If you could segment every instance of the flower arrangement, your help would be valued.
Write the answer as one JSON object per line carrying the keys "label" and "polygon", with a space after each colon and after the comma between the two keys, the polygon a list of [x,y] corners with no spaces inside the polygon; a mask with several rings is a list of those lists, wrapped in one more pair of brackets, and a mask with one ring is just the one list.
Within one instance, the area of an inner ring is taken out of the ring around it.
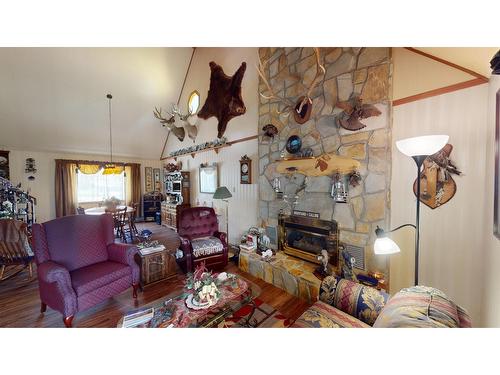
{"label": "flower arrangement", "polygon": [[187,307],[198,308],[207,308],[216,304],[218,301],[221,294],[220,287],[225,284],[231,284],[234,288],[236,282],[235,276],[225,272],[221,273],[213,273],[208,271],[203,261],[200,265],[198,265],[193,273],[188,274],[185,286],[187,290],[192,292],[188,297],[186,301]]}
{"label": "flower arrangement", "polygon": [[220,293],[220,292],[216,284],[218,281],[217,276],[219,275],[208,271],[204,262],[198,265],[193,273],[188,275],[186,282],[186,289],[194,291],[192,299],[194,305],[205,306],[211,306],[217,303]]}
{"label": "flower arrangement", "polygon": [[103,200],[102,205],[108,209],[111,210],[117,209],[116,208],[119,204],[120,206],[121,200],[113,196],[109,198]]}

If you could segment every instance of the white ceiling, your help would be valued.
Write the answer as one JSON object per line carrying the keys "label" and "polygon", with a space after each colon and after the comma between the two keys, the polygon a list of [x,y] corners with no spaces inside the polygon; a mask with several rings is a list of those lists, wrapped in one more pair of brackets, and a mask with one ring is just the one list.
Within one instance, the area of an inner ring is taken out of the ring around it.
{"label": "white ceiling", "polygon": [[113,153],[117,155],[148,159],[158,159],[167,132],[152,115],[154,106],[166,107],[177,100],[191,54],[192,48],[0,48],[0,146],[13,149],[37,151],[72,152],[95,154],[109,154],[109,133],[107,93],[112,93]]}

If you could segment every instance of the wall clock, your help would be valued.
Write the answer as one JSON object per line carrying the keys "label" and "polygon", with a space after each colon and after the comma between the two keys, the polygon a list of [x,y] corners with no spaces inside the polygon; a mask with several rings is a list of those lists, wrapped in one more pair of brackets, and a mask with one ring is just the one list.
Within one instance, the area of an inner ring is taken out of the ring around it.
{"label": "wall clock", "polygon": [[243,184],[251,184],[252,172],[251,174],[252,169],[251,166],[252,160],[246,155],[245,155],[241,158],[240,163],[240,183]]}

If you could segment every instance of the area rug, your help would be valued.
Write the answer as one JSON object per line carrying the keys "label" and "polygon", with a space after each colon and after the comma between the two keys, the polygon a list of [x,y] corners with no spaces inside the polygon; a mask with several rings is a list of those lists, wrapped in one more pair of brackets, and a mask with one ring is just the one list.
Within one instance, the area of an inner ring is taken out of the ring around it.
{"label": "area rug", "polygon": [[[260,300],[255,298],[254,302],[256,306],[255,311],[250,321],[255,328],[285,328],[290,326],[293,322],[276,309]],[[242,325],[251,313],[252,311],[252,306],[248,304],[229,317],[219,324],[219,328],[247,328]]]}

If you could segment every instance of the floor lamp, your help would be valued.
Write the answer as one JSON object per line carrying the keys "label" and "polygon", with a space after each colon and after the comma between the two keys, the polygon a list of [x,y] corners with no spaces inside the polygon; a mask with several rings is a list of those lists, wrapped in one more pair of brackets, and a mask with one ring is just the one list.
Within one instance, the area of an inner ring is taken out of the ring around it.
{"label": "floor lamp", "polygon": [[228,199],[232,197],[232,195],[230,192],[227,187],[223,186],[217,188],[213,196],[214,201],[215,200],[221,200],[225,202],[226,203],[225,212],[226,227],[226,231],[228,246],[229,248],[229,243],[228,222]]}
{"label": "floor lamp", "polygon": [[386,237],[386,233],[392,232],[406,226],[412,226],[416,228],[415,249],[415,285],[418,285],[419,265],[419,242],[420,208],[421,168],[424,161],[428,156],[434,154],[443,148],[449,140],[449,136],[445,135],[430,135],[404,139],[397,141],[396,145],[400,152],[410,157],[415,161],[417,168],[417,176],[416,225],[410,224],[406,224],[387,232],[378,227],[376,231],[377,238],[374,245],[374,252],[377,254],[388,254],[395,253],[400,251],[399,246],[393,241]]}

